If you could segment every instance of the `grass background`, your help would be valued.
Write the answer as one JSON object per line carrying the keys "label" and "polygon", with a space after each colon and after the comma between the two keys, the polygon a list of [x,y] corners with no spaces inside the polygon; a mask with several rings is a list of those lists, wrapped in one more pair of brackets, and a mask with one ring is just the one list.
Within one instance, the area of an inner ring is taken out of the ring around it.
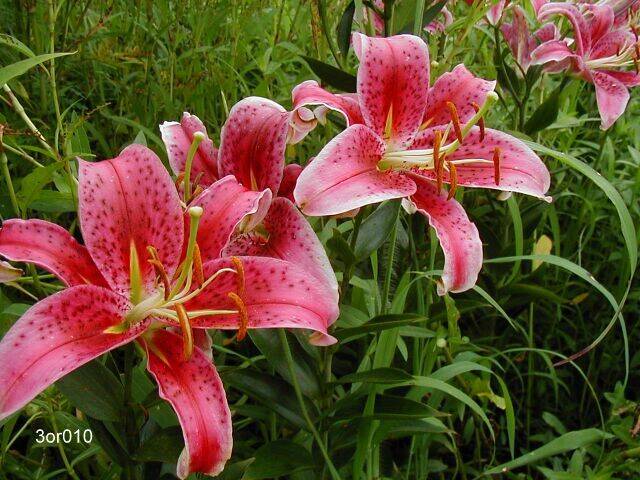
{"label": "grass background", "polygon": [[[607,133],[600,131],[592,86],[574,79],[562,90],[558,120],[530,139],[560,153],[542,155],[552,172],[552,205],[519,196],[504,202],[488,191],[465,191],[461,197],[485,244],[486,263],[477,290],[443,299],[436,297],[433,281],[421,273],[442,267],[441,253],[421,218],[401,215],[395,248],[387,243],[355,264],[349,258],[351,220],[313,221],[339,275],[352,265],[354,276],[343,290],[341,315],[336,332],[343,341],[334,349],[315,350],[289,335],[298,366],[297,375],[309,411],[342,478],[471,478],[522,455],[528,460],[505,478],[639,478],[640,442],[630,434],[638,418],[638,320],[640,291],[632,279],[637,244],[640,209],[640,133],[638,96],[634,93],[626,113]],[[31,71],[8,84],[56,154],[41,147],[13,108],[7,92],[1,92],[0,114],[11,184],[16,191],[17,211],[10,198],[6,176],[0,187],[0,215],[46,218],[78,232],[73,193],[74,157],[109,159],[138,137],[167,160],[157,127],[162,121],[178,119],[183,110],[199,115],[216,144],[229,107],[246,95],[266,96],[289,108],[291,88],[314,75],[301,56],[310,56],[335,65],[327,38],[335,42],[337,25],[349,2],[293,1],[0,1],[0,66],[26,58],[25,47],[34,53],[75,52]],[[228,345],[222,332],[215,333],[214,357],[226,384],[234,417],[235,453],[223,478],[329,478],[329,471],[313,442],[294,394],[277,333],[252,333],[252,341]],[[127,471],[109,450],[108,442],[119,442],[118,422],[96,422],[69,390],[52,388],[2,427],[0,471],[5,478],[117,478]],[[133,458],[134,476],[152,478],[169,474],[182,443],[173,415],[162,403],[149,401],[155,392],[142,368],[136,368],[135,419],[141,428]],[[446,35],[429,38],[435,76],[463,61],[478,76],[497,78],[492,30],[486,25],[474,26],[483,13],[462,3],[454,7],[455,22]],[[60,430],[68,424],[107,430],[101,439],[89,445],[36,445],[35,429]],[[332,122],[287,152],[287,161],[305,164],[340,128]],[[3,286],[0,298],[0,327],[5,331],[33,300],[20,291]],[[625,321],[627,343],[618,324],[600,344],[575,364],[554,368],[553,363],[589,345],[608,325]],[[60,288],[51,278],[33,271],[19,284],[38,299]],[[491,112],[487,124],[509,131],[517,126],[510,97],[503,92],[505,101]],[[558,84],[559,77],[544,76],[528,100],[527,118]],[[397,386],[404,372],[416,378],[434,378],[454,388],[453,394],[428,387]],[[393,317],[380,317],[383,282],[390,271]],[[118,382],[123,358],[117,352],[102,361]],[[535,250],[542,234],[553,240],[550,252]],[[355,73],[356,60],[338,56],[344,70]],[[531,253],[553,254],[534,270]],[[377,401],[368,418],[363,414],[372,395]],[[393,204],[378,214],[393,221]],[[465,393],[479,411],[455,396]],[[623,318],[616,318],[616,308],[624,300]],[[372,367],[388,369],[367,376]]]}

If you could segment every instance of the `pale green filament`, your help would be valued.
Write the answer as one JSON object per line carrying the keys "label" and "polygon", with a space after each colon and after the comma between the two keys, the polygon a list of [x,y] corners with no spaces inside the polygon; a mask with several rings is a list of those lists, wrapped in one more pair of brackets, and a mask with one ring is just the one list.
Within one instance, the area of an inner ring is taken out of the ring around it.
{"label": "pale green filament", "polygon": [[[435,169],[434,148],[429,149],[422,149],[386,152],[378,163],[378,170],[385,171],[392,168],[408,170],[414,168],[429,170]],[[462,139],[466,137],[474,126],[479,122],[495,102],[499,98],[495,92],[489,92],[485,101],[475,114],[461,129]],[[442,139],[442,145],[439,150],[439,157],[450,155],[456,151],[461,145],[459,138],[446,145],[446,140],[450,130],[450,126],[447,126]],[[481,163],[493,163],[492,161],[481,159],[463,159],[450,162],[458,165],[458,164]]]}
{"label": "pale green filament", "polygon": [[185,203],[189,202],[191,195],[191,173],[193,160],[201,142],[206,138],[205,134],[202,132],[196,131],[193,136],[193,140],[188,151],[187,157],[185,165],[184,176],[184,197]]}

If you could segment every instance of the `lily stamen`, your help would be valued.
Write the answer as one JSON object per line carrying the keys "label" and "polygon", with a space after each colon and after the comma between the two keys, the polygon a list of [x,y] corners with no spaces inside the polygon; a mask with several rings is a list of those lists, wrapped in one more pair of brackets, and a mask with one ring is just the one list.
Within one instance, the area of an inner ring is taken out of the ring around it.
{"label": "lily stamen", "polygon": [[500,185],[500,160],[501,150],[499,147],[495,147],[493,156],[494,170],[494,180],[496,185]]}
{"label": "lily stamen", "polygon": [[[485,125],[483,116],[481,116],[478,121],[478,125],[480,129],[480,139],[481,143],[484,139],[485,135]],[[471,104],[477,115],[480,111],[480,107],[474,100]]]}
{"label": "lily stamen", "polygon": [[239,325],[236,339],[241,342],[245,337],[247,332],[248,326],[248,313],[244,302],[240,296],[233,292],[230,292],[226,295],[234,302],[238,308],[239,320]]}
{"label": "lily stamen", "polygon": [[193,334],[191,326],[187,312],[182,304],[176,305],[176,310],[178,319],[182,333],[183,345],[183,355],[185,360],[189,360],[193,352]]}
{"label": "lily stamen", "polygon": [[457,109],[454,103],[449,101],[445,103],[451,115],[451,120],[458,142],[462,143],[464,138],[462,132],[461,125],[458,114]]}
{"label": "lily stamen", "polygon": [[205,282],[203,269],[203,265],[200,250],[198,244],[196,243],[194,251],[193,262],[193,266],[198,287],[201,287]]}
{"label": "lily stamen", "polygon": [[454,163],[450,163],[449,166],[450,186],[447,197],[447,200],[451,200],[455,195],[457,188],[458,183],[457,182],[457,171],[456,167]]}

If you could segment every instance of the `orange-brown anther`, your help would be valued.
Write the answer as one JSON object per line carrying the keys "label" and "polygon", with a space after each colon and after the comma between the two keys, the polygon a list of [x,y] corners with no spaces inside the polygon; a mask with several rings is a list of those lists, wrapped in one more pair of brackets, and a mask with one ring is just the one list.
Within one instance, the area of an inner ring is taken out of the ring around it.
{"label": "orange-brown anther", "polygon": [[239,323],[238,332],[236,337],[238,341],[242,341],[245,337],[247,332],[249,319],[247,310],[243,300],[240,296],[233,292],[229,292],[228,297],[234,302],[238,309],[239,319]]}
{"label": "orange-brown anther", "polygon": [[439,193],[442,189],[443,183],[444,170],[446,159],[446,154],[443,154],[440,158],[438,164],[436,172],[436,177],[437,189]]}
{"label": "orange-brown anther", "polygon": [[184,172],[180,172],[177,176],[175,181],[175,185],[177,189],[180,189],[184,183],[184,178],[185,174]]}
{"label": "orange-brown anther", "polygon": [[[478,125],[480,129],[480,139],[481,143],[484,139],[485,135],[485,127],[484,118],[482,117],[481,116],[478,122]],[[476,102],[472,102],[472,106],[477,114],[480,110],[480,107]]]}
{"label": "orange-brown anther", "polygon": [[152,246],[148,246],[147,250],[151,258],[147,260],[154,268],[156,274],[159,278],[163,285],[164,289],[164,297],[167,301],[171,288],[170,280],[167,273],[162,263],[159,258],[157,250]]}
{"label": "orange-brown anther", "polygon": [[494,150],[493,156],[494,172],[494,180],[496,185],[500,185],[500,176],[501,178],[500,169],[500,160],[501,150],[499,147],[495,147]]}
{"label": "orange-brown anther", "polygon": [[231,260],[235,268],[237,277],[237,293],[240,298],[244,298],[245,290],[245,278],[243,265],[241,260],[237,257],[233,256]]}
{"label": "orange-brown anther", "polygon": [[193,352],[193,334],[190,322],[189,321],[188,315],[183,305],[178,303],[175,307],[179,322],[183,340],[183,354],[185,360],[189,360]]}
{"label": "orange-brown anther", "polygon": [[457,110],[455,104],[451,102],[446,103],[448,109],[450,113],[451,119],[456,136],[458,141],[462,144],[463,140],[461,126]]}
{"label": "orange-brown anther", "polygon": [[442,137],[442,134],[440,130],[436,130],[435,133],[433,147],[433,160],[434,170],[437,172],[439,168],[440,160],[440,149]]}
{"label": "orange-brown anther", "polygon": [[451,200],[454,196],[456,192],[457,186],[457,171],[455,166],[453,163],[449,163],[450,175],[450,186],[447,198],[447,200]]}
{"label": "orange-brown anther", "polygon": [[203,267],[200,250],[197,242],[194,247],[193,260],[193,265],[195,278],[198,286],[202,286],[205,280],[204,278]]}
{"label": "orange-brown anther", "polygon": [[434,121],[434,117],[430,117],[429,119],[424,122],[420,125],[419,130],[420,131],[427,129],[433,122]]}
{"label": "orange-brown anther", "polygon": [[191,198],[188,200],[190,201],[194,199],[200,195],[203,191],[204,190],[202,186],[198,184],[197,184],[194,190],[193,191]]}

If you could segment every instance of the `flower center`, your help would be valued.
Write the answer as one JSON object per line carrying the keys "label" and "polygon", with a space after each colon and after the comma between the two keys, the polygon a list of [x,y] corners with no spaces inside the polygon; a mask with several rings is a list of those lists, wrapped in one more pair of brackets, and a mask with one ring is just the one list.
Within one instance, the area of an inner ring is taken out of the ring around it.
{"label": "flower center", "polygon": [[632,30],[635,36],[635,41],[629,44],[625,43],[625,45],[617,50],[615,55],[589,60],[585,62],[586,67],[593,70],[599,69],[604,70],[608,70],[633,66],[637,74],[640,73],[640,67],[639,63],[640,55],[640,48],[639,44],[638,31],[636,27],[632,26]]}
{"label": "flower center", "polygon": [[[378,163],[378,170],[385,171],[392,169],[402,171],[435,171],[439,190],[442,186],[444,171],[448,172],[452,187],[449,192],[449,199],[454,195],[457,184],[457,167],[462,165],[484,163],[493,164],[495,181],[498,185],[500,178],[500,158],[501,152],[499,147],[495,148],[492,160],[476,158],[454,159],[448,159],[462,144],[472,128],[477,125],[480,130],[480,140],[484,140],[485,132],[484,115],[498,98],[496,92],[489,92],[483,105],[479,106],[474,102],[475,115],[465,124],[461,124],[456,107],[452,102],[447,102],[447,107],[450,113],[451,121],[444,130],[434,130],[433,148],[412,150],[386,151]],[[450,134],[452,130],[456,138],[447,143]]]}
{"label": "flower center", "polygon": [[[247,311],[244,302],[244,272],[240,258],[232,257],[234,268],[221,268],[205,279],[199,247],[196,242],[198,227],[203,210],[199,205],[188,208],[190,219],[189,238],[184,259],[179,266],[175,274],[170,278],[154,246],[148,246],[149,262],[154,268],[156,275],[156,291],[144,299],[140,293],[143,287],[133,287],[141,284],[140,268],[137,264],[138,258],[135,247],[131,248],[131,299],[133,306],[127,313],[123,322],[119,325],[107,329],[106,333],[119,333],[150,317],[167,319],[181,329],[184,345],[184,355],[187,360],[193,351],[193,337],[191,323],[192,319],[203,316],[240,314],[240,321],[238,339],[244,338],[248,323]],[[223,273],[232,273],[237,275],[237,292],[227,294],[239,310],[219,309],[187,310],[185,304],[195,298]]]}

